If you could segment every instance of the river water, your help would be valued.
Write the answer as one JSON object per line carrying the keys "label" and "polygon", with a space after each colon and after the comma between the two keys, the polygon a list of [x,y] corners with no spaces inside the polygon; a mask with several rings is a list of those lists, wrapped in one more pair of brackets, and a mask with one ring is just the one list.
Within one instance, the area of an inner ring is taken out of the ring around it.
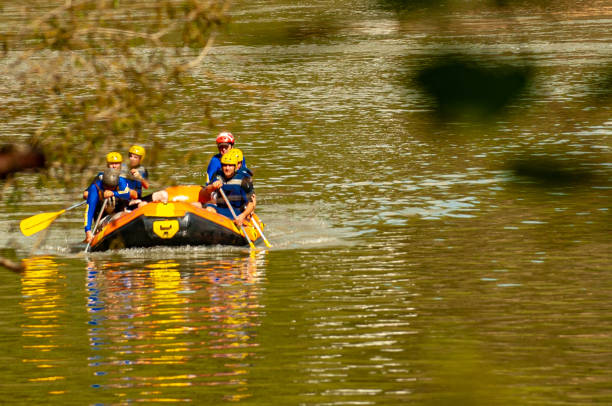
{"label": "river water", "polygon": [[[381,404],[561,405],[612,404],[612,291],[610,157],[612,122],[608,98],[600,99],[601,77],[610,66],[612,9],[604,3],[549,9],[482,10],[440,15],[421,13],[399,17],[370,3],[321,1],[305,4],[260,1],[234,7],[234,19],[194,77],[193,91],[185,97],[186,111],[197,111],[199,93],[222,95],[223,102],[213,110],[219,128],[231,129],[254,171],[259,213],[274,247],[252,254],[243,249],[212,247],[129,250],[85,256],[72,247],[83,238],[81,212],[66,212],[42,236],[22,237],[18,220],[39,212],[59,210],[72,204],[79,192],[41,190],[25,175],[26,201],[5,203],[0,210],[0,248],[25,260],[25,273],[0,272],[1,403],[115,404],[135,403],[376,405]],[[509,107],[509,112],[485,123],[469,121],[435,122],[432,101],[406,83],[406,78],[442,49],[534,67],[532,87]],[[178,118],[178,131],[165,135],[167,151],[158,166],[150,169],[155,188],[156,174],[169,174],[177,183],[197,183],[214,148],[215,131],[200,127],[197,115]],[[580,175],[566,181],[542,183],[538,178],[520,176],[511,162],[553,158]],[[22,128],[37,124],[36,113],[27,111],[21,121],[3,117],[0,138],[3,144],[20,137]],[[192,150],[201,154],[200,164],[177,169],[177,162]],[[210,80],[209,71],[227,80],[221,83]],[[230,83],[248,84],[252,92]],[[1,95],[14,104],[18,96]]]}

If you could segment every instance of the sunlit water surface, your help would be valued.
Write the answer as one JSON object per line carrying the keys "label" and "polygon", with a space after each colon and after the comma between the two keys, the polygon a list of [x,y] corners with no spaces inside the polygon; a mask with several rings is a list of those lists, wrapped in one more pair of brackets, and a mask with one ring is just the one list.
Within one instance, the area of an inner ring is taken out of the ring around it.
{"label": "sunlit water surface", "polygon": [[[137,402],[275,404],[612,404],[610,190],[610,108],[595,101],[596,80],[611,56],[609,8],[582,8],[580,13],[556,10],[551,14],[522,11],[511,21],[486,11],[458,16],[450,26],[427,19],[403,22],[366,4],[301,5],[258,2],[236,8],[234,26],[212,51],[184,102],[197,106],[199,92],[222,94],[224,102],[213,111],[221,126],[232,129],[255,174],[258,209],[274,248],[254,254],[240,248],[137,249],[85,256],[82,252],[82,212],[66,212],[44,234],[24,238],[18,231],[19,220],[38,212],[60,210],[78,199],[79,192],[36,191],[33,183],[20,204],[7,203],[0,212],[1,246],[27,260],[23,275],[0,271],[1,402],[24,403],[124,404]],[[404,83],[406,75],[423,64],[428,54],[444,46],[518,63],[527,60],[538,68],[532,91],[517,102],[509,114],[488,125],[457,123],[442,128],[431,124],[431,102]],[[214,131],[197,127],[198,117],[181,117],[178,132],[167,135],[167,160],[151,170],[155,188],[155,173],[171,173],[178,182],[197,183],[213,148]],[[509,170],[508,161],[526,156],[553,156],[592,173],[590,181],[542,186]],[[294,22],[320,17],[326,11],[343,22],[331,36],[289,41],[284,45],[264,38]],[[1,141],[14,140],[39,122],[33,111],[17,120],[2,119]],[[275,92],[255,95],[205,79],[205,69],[230,80]],[[202,151],[201,167],[175,169],[172,162],[192,149]]]}

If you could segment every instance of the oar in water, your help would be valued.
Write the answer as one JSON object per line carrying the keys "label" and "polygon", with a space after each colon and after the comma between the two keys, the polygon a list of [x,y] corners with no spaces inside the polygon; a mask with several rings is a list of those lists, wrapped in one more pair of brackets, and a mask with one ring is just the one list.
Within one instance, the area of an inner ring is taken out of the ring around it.
{"label": "oar in water", "polygon": [[20,222],[20,227],[21,231],[25,236],[29,236],[34,234],[45,229],[58,217],[65,212],[80,206],[88,202],[83,201],[67,208],[56,212],[42,213],[29,217],[25,219]]}
{"label": "oar in water", "polygon": [[255,213],[253,213],[252,220],[252,222],[259,233],[263,239],[266,246],[266,247],[270,248],[272,246],[271,245],[263,233],[263,232],[258,223],[258,219],[256,217]]}
{"label": "oar in water", "polygon": [[[227,197],[222,189],[223,188],[218,189],[221,194],[231,213],[234,219],[234,221],[237,217]],[[245,229],[243,225],[240,225],[241,229],[251,248],[251,249],[255,249],[255,246],[248,236]]]}
{"label": "oar in water", "polygon": [[[105,198],[103,204],[93,228],[92,229],[92,233],[95,237],[95,234],[101,218],[104,212],[106,206],[109,199]],[[91,242],[88,242],[86,246],[85,250],[86,254],[89,250]]]}

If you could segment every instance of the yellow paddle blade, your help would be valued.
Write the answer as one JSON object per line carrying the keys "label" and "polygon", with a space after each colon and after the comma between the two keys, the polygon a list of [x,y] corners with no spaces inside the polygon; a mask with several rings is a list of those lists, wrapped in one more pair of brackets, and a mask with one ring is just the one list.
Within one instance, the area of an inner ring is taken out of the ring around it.
{"label": "yellow paddle blade", "polygon": [[21,231],[25,236],[29,236],[34,234],[47,228],[55,219],[66,211],[65,209],[57,212],[45,213],[41,213],[30,217],[25,219],[20,222],[20,227]]}
{"label": "yellow paddle blade", "polygon": [[270,243],[265,236],[262,229],[263,225],[263,223],[259,224],[261,222],[257,215],[253,212],[252,220],[251,222],[258,232],[264,241],[265,244],[267,248],[271,248],[271,244]]}
{"label": "yellow paddle blade", "polygon": [[251,249],[256,249],[255,245],[254,244],[251,240],[247,233],[246,228],[245,230],[244,226],[240,226],[241,232],[242,230],[242,235],[245,237],[248,242]]}

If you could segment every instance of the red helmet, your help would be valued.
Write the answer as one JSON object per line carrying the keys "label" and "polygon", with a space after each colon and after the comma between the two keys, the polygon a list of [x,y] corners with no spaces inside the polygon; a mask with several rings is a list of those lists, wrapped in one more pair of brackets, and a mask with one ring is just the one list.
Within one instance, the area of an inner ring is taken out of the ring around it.
{"label": "red helmet", "polygon": [[233,145],[235,141],[233,135],[229,132],[221,132],[216,139],[216,143],[218,144],[223,143],[228,143]]}

